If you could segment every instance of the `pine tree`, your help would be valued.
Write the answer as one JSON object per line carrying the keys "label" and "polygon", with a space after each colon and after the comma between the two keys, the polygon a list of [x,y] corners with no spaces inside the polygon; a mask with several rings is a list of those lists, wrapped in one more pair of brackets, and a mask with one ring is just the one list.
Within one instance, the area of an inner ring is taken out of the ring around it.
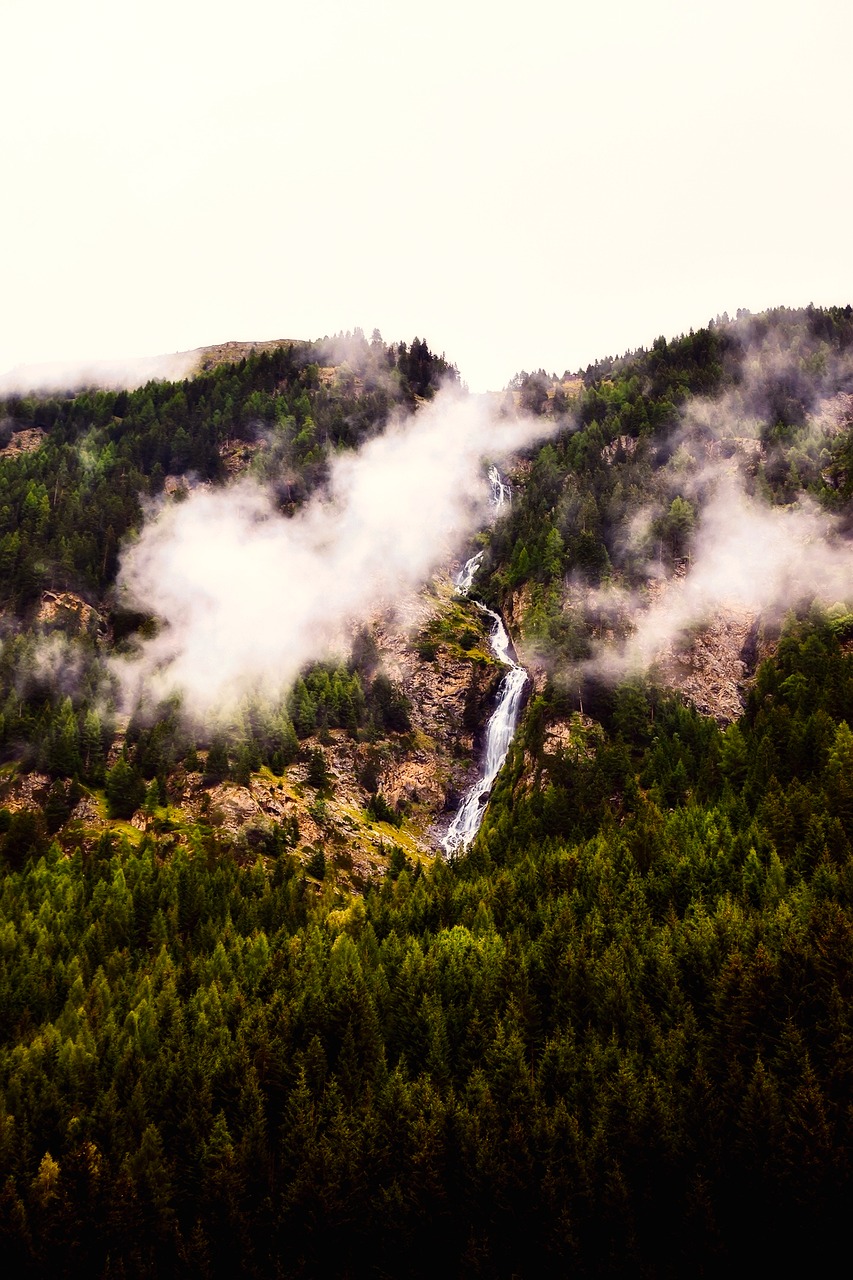
{"label": "pine tree", "polygon": [[138,770],[132,766],[123,753],[107,773],[105,780],[105,788],[111,818],[129,819],[141,805],[145,797],[145,784]]}

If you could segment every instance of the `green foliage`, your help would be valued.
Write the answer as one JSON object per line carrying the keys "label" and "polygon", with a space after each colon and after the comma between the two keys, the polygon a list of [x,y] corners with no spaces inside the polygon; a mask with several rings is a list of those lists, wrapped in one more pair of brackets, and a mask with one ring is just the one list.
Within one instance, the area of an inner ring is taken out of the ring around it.
{"label": "green foliage", "polygon": [[[380,1268],[417,1273],[412,1247],[464,1274],[471,1231],[495,1272],[601,1271],[601,1238],[609,1239],[613,1268],[678,1273],[707,1250],[728,1261],[746,1240],[797,1239],[819,1213],[827,1239],[846,1222],[850,1143],[853,819],[849,798],[853,665],[828,626],[812,618],[790,628],[773,663],[762,666],[747,716],[726,732],[647,686],[628,686],[615,697],[605,730],[578,722],[564,755],[545,750],[549,698],[534,703],[524,737],[496,788],[480,838],[467,856],[424,872],[394,850],[390,877],[348,905],[305,887],[326,877],[327,853],[315,846],[303,873],[286,851],[299,833],[281,828],[247,838],[240,861],[146,838],[136,849],[107,835],[86,856],[62,857],[33,813],[7,814],[1,848],[7,872],[0,896],[0,1160],[6,1196],[20,1207],[5,1219],[6,1241],[31,1268],[65,1267],[63,1248],[101,1274],[114,1248],[142,1271],[208,1268],[212,1247],[233,1265],[232,1234],[253,1242],[238,1272]],[[108,788],[129,782],[133,769],[123,757],[107,772]],[[525,751],[534,757],[533,789],[515,787]],[[408,1194],[376,1197],[397,1180]],[[571,1235],[553,1228],[569,1216]]]}
{"label": "green foliage", "polygon": [[695,524],[695,511],[691,504],[678,494],[673,500],[666,514],[658,518],[653,527],[654,533],[666,549],[670,559],[676,559],[685,556],[689,548],[691,535]]}
{"label": "green foliage", "polygon": [[376,822],[385,823],[398,827],[402,825],[402,816],[394,810],[382,794],[377,791],[370,798],[367,808],[368,815]]}
{"label": "green foliage", "polygon": [[129,819],[145,800],[146,789],[144,781],[139,771],[122,754],[107,772],[104,787],[108,803],[110,817],[120,819]]}
{"label": "green foliage", "polygon": [[[621,623],[580,596],[576,588],[616,585],[633,591],[647,585],[650,560],[670,566],[690,555],[694,529],[701,518],[702,469],[707,463],[711,431],[682,413],[692,396],[714,401],[726,394],[726,429],[752,437],[758,418],[766,456],[744,468],[747,487],[769,503],[789,504],[806,492],[830,509],[841,509],[853,490],[853,454],[849,429],[838,433],[810,417],[825,388],[837,386],[828,369],[846,367],[853,344],[853,326],[844,309],[789,311],[781,308],[761,316],[740,315],[673,340],[657,339],[651,347],[588,367],[570,417],[562,417],[548,393],[557,384],[543,374],[519,376],[514,385],[532,412],[554,413],[559,430],[547,443],[532,451],[508,514],[495,525],[479,577],[477,590],[494,606],[525,601],[522,633],[556,663],[576,661],[590,637]],[[758,343],[786,359],[768,359],[758,373],[747,357]],[[737,441],[724,438],[712,442],[720,452],[737,452]]]}
{"label": "green foliage", "polygon": [[[173,832],[161,811],[169,785],[200,760],[175,706],[129,724],[123,753],[111,764],[110,692],[91,636],[76,637],[74,679],[59,691],[45,636],[8,636],[0,653],[0,741],[7,762],[49,773],[39,809],[0,809],[0,1220],[4,1257],[15,1274],[170,1275],[677,1275],[734,1268],[751,1250],[764,1266],[816,1265],[848,1232],[853,1136],[853,656],[846,652],[849,610],[790,619],[773,660],[759,667],[743,719],[724,730],[645,682],[582,692],[600,725],[572,712],[573,696],[550,687],[533,701],[472,849],[426,869],[393,846],[390,875],[350,901],[338,896],[326,868],[339,857],[331,830],[300,865],[296,819],[249,827],[232,843],[204,824]],[[185,384],[6,406],[15,423],[45,425],[49,443],[0,469],[0,572],[8,606],[21,607],[61,573],[102,585],[114,570],[114,546],[138,517],[124,501],[177,463],[216,476],[221,441],[265,427],[282,459],[300,462],[280,497],[293,506],[321,476],[328,449],[363,439],[394,400],[430,394],[443,370],[422,342],[396,348],[351,337],[337,390],[320,381],[333,347],[288,348]],[[529,482],[491,538],[487,588],[495,599],[524,585],[529,627],[556,656],[581,656],[602,620],[565,604],[566,582],[632,578],[614,532],[650,491],[681,402],[732,385],[732,337],[722,325],[588,371],[575,434],[561,433],[532,459]],[[241,707],[227,731],[206,741],[209,783],[295,762],[301,739],[342,728],[358,739],[407,732],[408,708],[365,636],[348,666],[307,669],[285,707]],[[110,832],[50,843],[79,795],[75,778],[104,785],[111,813],[128,817],[143,803],[151,829],[136,846]],[[655,491],[667,556],[689,551],[690,513],[680,492]],[[810,309],[795,321],[835,351],[853,336],[850,311]],[[802,398],[791,386],[776,393],[771,438],[786,450],[800,439]],[[393,820],[378,787],[384,745],[356,745],[374,819]],[[307,765],[319,818],[329,780],[324,751],[310,746]],[[522,388],[531,411],[550,412],[547,380],[532,374]],[[787,455],[784,475],[765,478],[772,497],[795,485]],[[547,729],[555,715],[570,725],[557,746]],[[839,446],[836,497],[846,483]],[[811,454],[794,459],[801,481]]]}
{"label": "green foliage", "polygon": [[229,769],[229,759],[225,738],[218,734],[213,739],[209,748],[205,765],[205,778],[212,785],[222,782],[228,775]]}
{"label": "green foliage", "polygon": [[318,846],[311,855],[306,865],[306,870],[309,875],[320,880],[324,879],[326,872],[326,860],[324,850],[322,846]]}
{"label": "green foliage", "polygon": [[387,675],[381,672],[375,677],[370,690],[370,705],[374,722],[377,728],[389,732],[405,732],[411,728],[408,702],[402,691],[395,686]]}
{"label": "green foliage", "polygon": [[345,728],[355,737],[359,731],[380,735],[408,730],[411,726],[407,700],[401,690],[381,671],[370,678],[374,662],[373,652],[375,646],[367,647],[362,643],[356,646],[352,661],[360,663],[362,671],[322,664],[311,667],[298,678],[288,698],[287,707],[297,735],[301,738],[332,728]]}
{"label": "green foliage", "polygon": [[319,748],[314,748],[309,751],[307,755],[308,768],[307,775],[307,781],[309,785],[320,790],[327,788],[330,782],[330,774],[324,752]]}
{"label": "green foliage", "polygon": [[7,866],[14,871],[20,871],[28,860],[38,860],[46,848],[45,828],[46,824],[41,815],[28,809],[22,809],[11,815],[2,838],[2,856]]}
{"label": "green foliage", "polygon": [[[291,344],[220,366],[179,383],[151,382],[133,392],[93,392],[46,400],[12,398],[0,403],[0,418],[17,430],[37,425],[48,432],[38,451],[0,459],[0,604],[21,608],[31,605],[45,589],[78,591],[93,600],[114,580],[122,538],[141,521],[140,497],[160,494],[165,475],[192,473],[204,480],[224,479],[223,445],[240,439],[251,443],[260,432],[271,442],[258,468],[261,476],[279,483],[285,469],[291,478],[282,485],[281,499],[286,507],[300,504],[323,478],[331,450],[355,446],[382,428],[395,405],[430,396],[445,378],[457,378],[456,370],[418,339],[393,349],[368,344],[362,335],[342,335],[319,344]],[[345,355],[354,378],[321,385],[317,365],[333,363]]]}

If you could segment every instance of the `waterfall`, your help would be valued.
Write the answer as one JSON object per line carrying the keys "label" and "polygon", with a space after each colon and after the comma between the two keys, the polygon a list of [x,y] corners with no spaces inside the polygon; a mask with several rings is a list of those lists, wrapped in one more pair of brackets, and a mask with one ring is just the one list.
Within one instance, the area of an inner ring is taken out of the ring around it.
{"label": "waterfall", "polygon": [[474,577],[480,565],[485,551],[481,550],[467,561],[454,580],[454,584],[459,594],[467,595],[472,585]]}
{"label": "waterfall", "polygon": [[511,502],[512,495],[510,486],[502,477],[497,467],[493,465],[489,467],[488,477],[492,487],[492,501],[493,505],[499,508]]}
{"label": "waterfall", "polygon": [[[445,853],[451,854],[468,845],[473,839],[481,823],[492,787],[504,763],[518,722],[524,689],[528,679],[526,671],[515,659],[508,634],[500,616],[475,599],[476,606],[492,619],[493,625],[490,640],[492,650],[498,660],[509,669],[499,688],[497,704],[487,724],[485,753],[481,775],[464,796],[442,843]],[[483,554],[482,550],[467,561],[455,579],[455,587],[460,594],[468,595]],[[495,506],[500,507],[511,500],[511,490],[493,466],[489,472]]]}

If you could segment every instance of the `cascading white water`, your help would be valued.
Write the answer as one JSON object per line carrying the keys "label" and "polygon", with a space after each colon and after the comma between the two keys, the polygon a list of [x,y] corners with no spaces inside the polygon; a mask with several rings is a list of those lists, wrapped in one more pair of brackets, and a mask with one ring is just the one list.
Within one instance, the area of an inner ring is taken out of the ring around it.
{"label": "cascading white water", "polygon": [[484,555],[484,550],[481,550],[467,561],[454,580],[454,584],[459,594],[467,595],[472,585],[474,577]]}
{"label": "cascading white water", "polygon": [[492,503],[497,507],[501,507],[506,503],[511,502],[512,493],[511,487],[502,477],[497,467],[493,465],[489,467],[488,477],[492,487]]}
{"label": "cascading white water", "polygon": [[491,789],[505,761],[518,721],[523,691],[528,679],[526,671],[511,658],[509,638],[499,615],[479,605],[494,620],[495,626],[491,638],[491,646],[496,656],[510,668],[499,689],[497,706],[487,724],[485,756],[482,775],[465,795],[442,843],[445,852],[450,854],[470,843],[481,824]]}
{"label": "cascading white water", "polygon": [[[507,631],[499,615],[475,600],[478,608],[492,619],[494,624],[490,639],[491,648],[498,660],[510,668],[499,689],[497,705],[487,724],[485,756],[482,775],[465,795],[442,843],[445,853],[451,854],[468,845],[473,839],[481,823],[492,787],[505,761],[519,718],[523,691],[528,679],[526,671],[515,661]],[[483,555],[481,551],[466,562],[454,581],[458,592],[467,596]],[[500,506],[511,499],[511,491],[493,466],[489,473],[495,506]]]}

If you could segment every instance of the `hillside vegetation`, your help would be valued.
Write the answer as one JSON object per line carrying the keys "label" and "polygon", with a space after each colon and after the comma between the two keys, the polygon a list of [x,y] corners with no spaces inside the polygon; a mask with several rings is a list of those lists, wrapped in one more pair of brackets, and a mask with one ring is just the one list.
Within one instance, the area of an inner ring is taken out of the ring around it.
{"label": "hillside vegetation", "polygon": [[[284,346],[172,385],[5,404],[6,434],[43,430],[37,449],[0,456],[0,591],[3,601],[0,966],[0,1227],[2,1254],[15,1274],[250,1276],[719,1274],[734,1263],[816,1265],[844,1240],[853,1189],[853,598],[815,599],[816,575],[789,575],[779,599],[755,596],[725,714],[695,685],[681,695],[678,672],[708,636],[710,596],[641,668],[622,662],[658,599],[671,599],[707,565],[709,515],[726,485],[773,521],[809,519],[810,543],[843,566],[853,484],[853,314],[850,308],[745,315],[567,377],[520,374],[507,397],[550,425],[550,440],[514,460],[510,514],[483,532],[478,594],[505,614],[536,686],[475,844],[449,861],[429,857],[430,823],[470,772],[495,680],[474,609],[432,583],[412,642],[369,619],[347,659],[308,667],[280,705],[246,705],[234,723],[204,734],[173,704],[123,721],[106,657],[156,628],[158,619],[124,612],[113,593],[119,548],[140,524],[144,497],[228,479],[225,455],[274,484],[281,509],[293,512],[323,480],[330,456],[381,430],[397,406],[418,404],[452,371],[420,342],[394,347],[353,337],[331,348]],[[249,795],[258,809],[240,823],[228,806]],[[442,689],[457,699],[441,719]]]}

